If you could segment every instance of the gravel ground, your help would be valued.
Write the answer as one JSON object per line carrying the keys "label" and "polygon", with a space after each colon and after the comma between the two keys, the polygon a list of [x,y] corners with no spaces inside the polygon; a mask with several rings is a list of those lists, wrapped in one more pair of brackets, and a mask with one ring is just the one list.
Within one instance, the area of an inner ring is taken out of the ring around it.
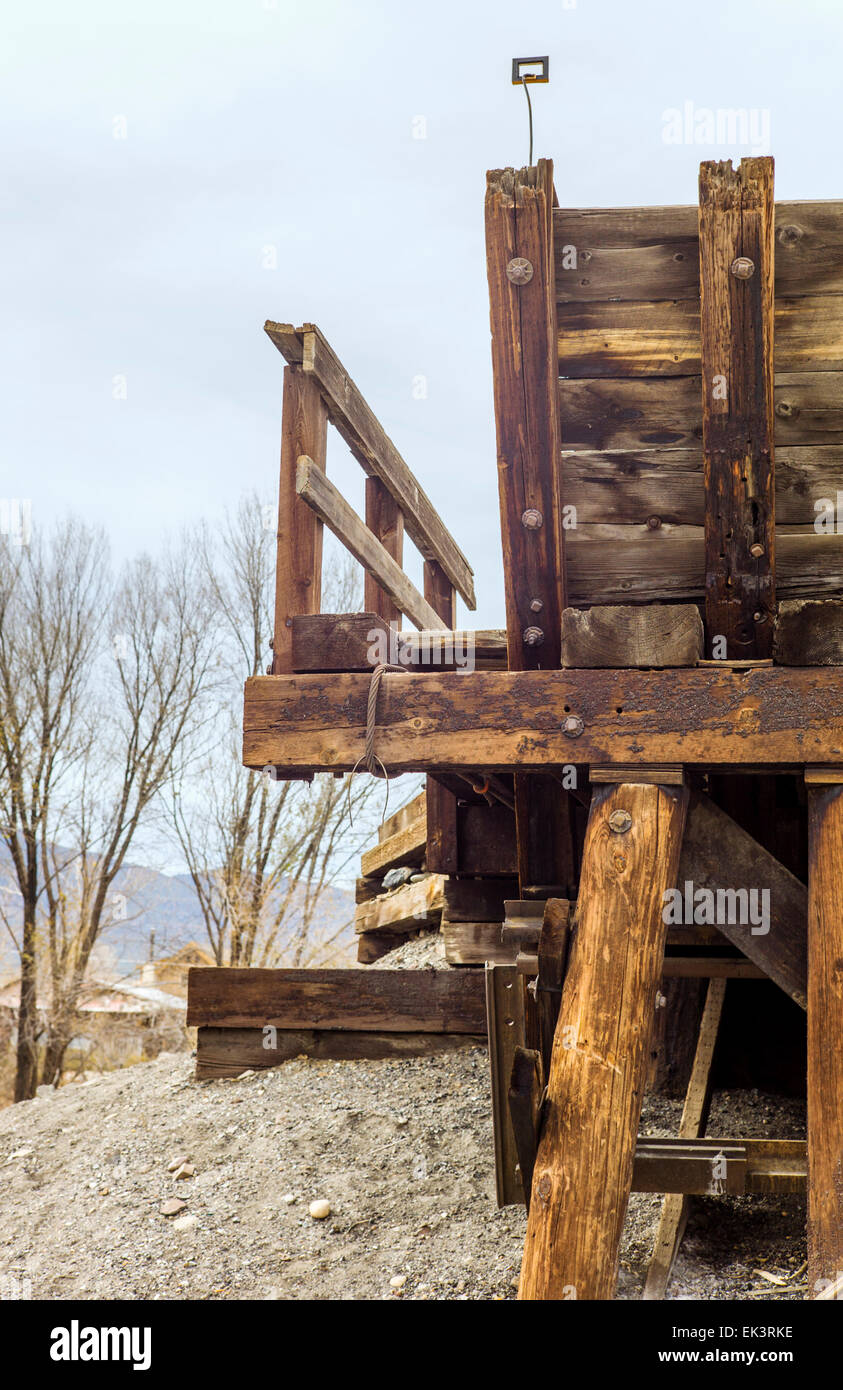
{"label": "gravel ground", "polygon": [[[495,1208],[486,1051],[474,1048],[422,1059],[336,1062],[293,1059],[273,1071],[196,1084],[190,1057],[171,1054],[0,1111],[0,1163],[3,1197],[0,1219],[0,1278],[29,1280],[32,1298],[203,1299],[513,1299],[525,1227],[523,1210]],[[757,1289],[767,1298],[804,1296],[800,1287],[784,1291],[753,1272],[787,1278],[804,1259],[804,1202],[798,1198],[696,1200],[671,1290],[674,1298],[743,1297]],[[755,1093],[733,1092],[715,1098],[710,1132],[791,1135],[800,1133],[799,1105]],[[634,1193],[624,1233],[618,1297],[639,1297],[659,1212],[659,1197]],[[681,1104],[650,1097],[646,1102],[641,1130],[654,1136],[674,1132]],[[177,1181],[166,1169],[178,1156],[191,1159],[196,1176]],[[330,1217],[316,1221],[307,1210],[316,1199],[330,1203]],[[177,1197],[187,1204],[175,1218],[160,1214],[161,1205]]]}

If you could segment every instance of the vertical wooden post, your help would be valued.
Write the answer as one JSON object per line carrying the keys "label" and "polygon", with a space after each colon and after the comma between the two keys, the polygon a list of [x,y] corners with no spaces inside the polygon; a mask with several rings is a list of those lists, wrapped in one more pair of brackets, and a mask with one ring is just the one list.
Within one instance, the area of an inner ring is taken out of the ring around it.
{"label": "vertical wooden post", "polygon": [[[566,603],[566,591],[558,393],[558,355],[552,217],[554,198],[552,161],[542,160],[534,168],[495,170],[488,173],[485,213],[500,507],[506,602],[509,670],[557,668],[561,659],[561,615]],[[574,862],[568,798],[558,783],[546,778],[515,777],[519,865],[522,893],[534,885],[554,885],[573,892]]]}
{"label": "vertical wooden post", "polygon": [[[705,493],[705,585],[707,656],[732,658],[765,658],[771,654],[775,596],[773,408],[774,220],[774,165],[771,157],[743,159],[737,172],[730,163],[704,162],[700,168],[700,207],[699,211],[703,438]],[[714,645],[718,637],[725,639],[725,649]]]}
{"label": "vertical wooden post", "polygon": [[[429,775],[426,780],[427,828],[427,842],[426,863],[428,869],[433,872],[456,874],[459,866],[457,797],[453,792]],[[437,561],[424,560],[424,597],[441,617],[446,628],[453,630],[455,626],[456,597],[454,588]]]}
{"label": "vertical wooden post", "polygon": [[446,629],[454,630],[456,626],[456,591],[438,561],[425,559],[423,569],[423,592],[425,598],[440,616]]}
{"label": "vertical wooden post", "polygon": [[[403,547],[404,523],[403,514],[395,500],[377,477],[367,477],[365,487],[365,517],[367,526],[380,541],[391,556],[400,566],[403,562]],[[377,613],[386,622],[400,625],[401,614],[391,597],[383,591],[369,572],[364,572],[364,611]]]}
{"label": "vertical wooden post", "polygon": [[279,675],[292,671],[292,620],[294,616],[317,613],[321,610],[322,523],[296,493],[296,466],[299,455],[308,455],[321,469],[326,467],[327,411],[314,378],[304,374],[298,366],[288,366],[284,371],[276,575],[275,614],[272,672]]}
{"label": "vertical wooden post", "polygon": [[663,891],[675,886],[687,801],[686,788],[626,783],[595,786],[591,802],[572,945],[552,1052],[545,1123],[535,1167],[519,1295],[522,1299],[611,1299],[615,1288],[619,1244],[631,1183],[649,1040],[667,930],[663,918]]}
{"label": "vertical wooden post", "polygon": [[807,1010],[808,1044],[808,1275],[809,1297],[822,1291],[825,1281],[836,1281],[843,1272],[843,785],[808,787],[809,812],[808,1003]]}

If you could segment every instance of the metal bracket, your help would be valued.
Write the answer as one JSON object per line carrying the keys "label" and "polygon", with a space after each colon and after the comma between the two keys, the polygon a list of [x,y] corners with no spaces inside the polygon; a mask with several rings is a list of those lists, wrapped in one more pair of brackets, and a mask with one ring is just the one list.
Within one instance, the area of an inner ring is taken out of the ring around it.
{"label": "metal bracket", "polygon": [[[536,82],[543,83],[549,82],[549,56],[545,55],[541,57],[517,58],[512,59],[512,84],[517,85]],[[541,64],[541,74],[526,72],[522,75],[521,68],[533,66],[537,64]]]}

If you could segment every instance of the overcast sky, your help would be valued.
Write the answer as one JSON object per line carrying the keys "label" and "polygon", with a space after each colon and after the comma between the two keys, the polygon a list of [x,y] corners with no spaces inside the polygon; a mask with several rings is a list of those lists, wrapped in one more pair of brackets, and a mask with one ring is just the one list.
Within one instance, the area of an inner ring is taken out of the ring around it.
{"label": "overcast sky", "polygon": [[[0,92],[4,129],[3,224],[3,464],[0,496],[31,497],[36,523],[73,510],[107,527],[117,556],[158,545],[167,528],[220,513],[248,488],[276,501],[282,360],[261,330],[265,318],[318,322],[476,568],[479,626],[503,625],[483,223],[485,170],[528,159],[524,93],[510,84],[511,58],[548,53],[552,83],[534,90],[535,154],[554,158],[559,201],[578,207],[695,202],[699,160],[773,152],[778,198],[843,197],[840,139],[842,0],[760,1],[610,0],[486,3],[292,3],[288,0],[77,0],[73,5],[42,1],[6,9]],[[693,142],[667,143],[669,109],[701,119],[716,109],[743,108],[770,132],[762,146]],[[328,464],[349,499],[362,508],[362,475],[338,440]]]}

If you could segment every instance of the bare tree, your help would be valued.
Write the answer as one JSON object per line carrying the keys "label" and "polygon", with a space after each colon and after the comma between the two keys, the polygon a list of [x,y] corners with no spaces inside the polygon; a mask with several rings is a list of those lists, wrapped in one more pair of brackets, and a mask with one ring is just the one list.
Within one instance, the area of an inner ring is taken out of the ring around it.
{"label": "bare tree", "polygon": [[[191,788],[189,778],[181,778],[181,794],[173,798],[172,817],[195,888],[206,929],[218,965],[312,964],[326,953],[348,924],[347,914],[337,917],[331,890],[350,868],[371,828],[370,802],[373,786],[368,776],[356,779],[318,776],[309,784],[275,780],[270,768],[263,773],[242,769],[239,740],[242,680],[263,671],[271,638],[275,551],[274,520],[267,528],[258,498],[248,497],[217,535],[205,534],[205,564],[227,638],[224,643],[233,715],[201,767],[201,801]],[[356,605],[359,579],[350,563],[329,566],[324,606],[347,612]]]}
{"label": "bare tree", "polygon": [[21,982],[14,1100],[31,1098],[37,1085],[37,962],[39,900],[53,869],[45,860],[45,846],[60,826],[74,774],[84,751],[80,738],[80,715],[89,686],[90,666],[106,615],[107,553],[103,535],[76,521],[68,521],[48,539],[36,534],[27,547],[0,546],[0,827],[20,896],[19,920],[3,915],[20,957]]}

